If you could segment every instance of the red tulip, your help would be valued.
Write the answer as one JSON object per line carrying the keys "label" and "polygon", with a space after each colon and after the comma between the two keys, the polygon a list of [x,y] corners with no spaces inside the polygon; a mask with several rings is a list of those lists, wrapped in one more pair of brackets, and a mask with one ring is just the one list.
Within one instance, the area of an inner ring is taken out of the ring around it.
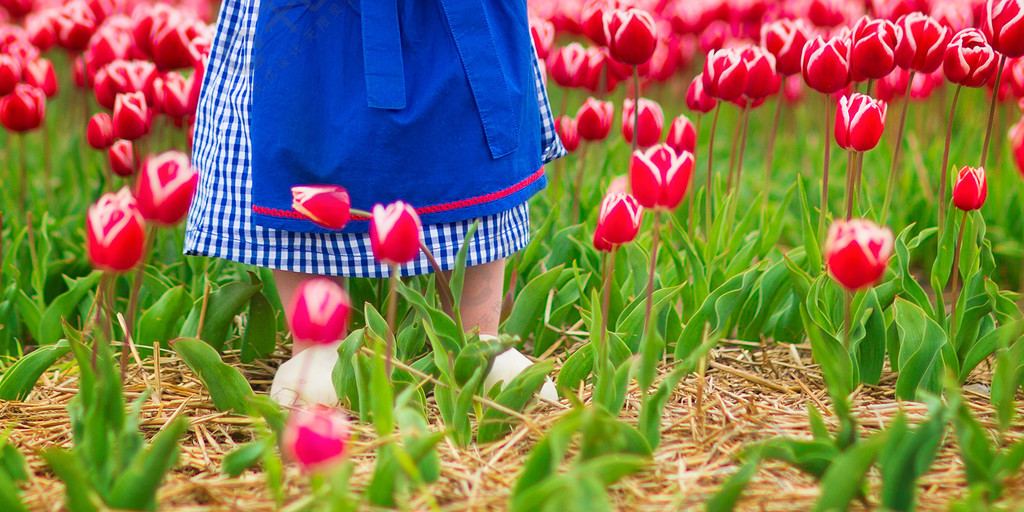
{"label": "red tulip", "polygon": [[115,138],[113,131],[112,118],[106,113],[102,112],[93,115],[88,122],[87,131],[87,140],[91,147],[98,150],[106,149],[114,144]]}
{"label": "red tulip", "polygon": [[809,37],[810,29],[803,19],[792,20],[788,19],[782,19],[762,26],[761,35],[761,45],[776,58],[776,68],[779,73],[785,75],[794,75],[801,72],[801,58],[802,50]]}
{"label": "red tulip", "polygon": [[20,18],[31,12],[33,8],[33,0],[0,0],[0,4],[11,18]]}
{"label": "red tulip", "polygon": [[596,44],[600,46],[607,46],[607,40],[605,36],[604,23],[604,15],[606,11],[612,11],[625,7],[617,0],[590,0],[581,8],[579,23],[583,31],[583,34]]}
{"label": "red tulip", "polygon": [[190,26],[176,11],[172,11],[173,15],[169,17],[155,22],[152,29],[150,45],[152,60],[159,70],[163,71],[191,66],[196,56],[191,43]]}
{"label": "red tulip", "polygon": [[745,92],[747,69],[739,50],[730,48],[721,50],[714,50],[709,53],[706,59],[702,77],[704,90],[712,97],[724,101],[731,101],[740,97]]}
{"label": "red tulip", "polygon": [[614,247],[633,241],[639,232],[643,209],[634,196],[622,193],[611,193],[606,195],[601,204],[595,237],[595,241],[599,240]]}
{"label": "red tulip", "polygon": [[901,29],[890,21],[882,19],[871,20],[868,16],[864,16],[856,24],[851,34],[849,63],[853,80],[858,81],[865,79],[879,79],[889,74],[895,68],[896,62],[895,57],[896,49],[903,36]]}
{"label": "red tulip", "polygon": [[842,97],[837,105],[834,134],[837,144],[844,149],[856,151],[866,151],[874,148],[878,143],[884,130],[887,107],[886,102],[874,99],[864,94],[857,93]]}
{"label": "red tulip", "polygon": [[980,87],[986,83],[996,70],[997,62],[996,54],[983,35],[978,29],[970,28],[961,31],[954,36],[945,51],[943,62],[943,70],[946,78],[952,82],[969,87]]}
{"label": "red tulip", "polygon": [[741,52],[746,71],[746,85],[743,96],[750,100],[758,101],[778,92],[781,85],[781,78],[776,72],[776,62],[773,55],[760,47],[754,46],[747,46]]}
{"label": "red tulip", "polygon": [[689,151],[678,153],[666,144],[659,144],[644,151],[638,150],[634,151],[630,167],[630,178],[632,192],[638,203],[645,208],[665,210],[672,210],[680,204],[690,186],[694,169],[694,157]]}
{"label": "red tulip", "polygon": [[420,250],[421,226],[419,217],[413,207],[403,201],[399,200],[386,206],[379,204],[374,206],[370,223],[370,237],[372,251],[377,260],[383,263],[394,265],[404,264],[416,258]]}
{"label": "red tulip", "polygon": [[112,118],[116,137],[129,140],[135,140],[145,135],[149,129],[149,114],[145,96],[140,92],[122,93],[117,95]]}
{"label": "red tulip", "polygon": [[844,4],[841,0],[810,0],[807,5],[807,18],[814,24],[821,27],[834,27],[844,23],[846,20],[843,10]]}
{"label": "red tulip", "polygon": [[802,74],[807,85],[815,90],[826,94],[830,94],[843,89],[850,83],[850,69],[848,59],[848,41],[842,36],[831,37],[827,42],[819,36],[809,41],[804,47],[802,54]]}
{"label": "red tulip", "polygon": [[36,129],[41,125],[45,116],[45,110],[46,100],[45,95],[41,89],[27,84],[18,84],[12,93],[0,99],[0,120],[7,129],[17,132],[23,132]]}
{"label": "red tulip", "polygon": [[586,50],[586,58],[584,66],[583,86],[595,93],[609,93],[615,89],[621,79],[616,73],[613,67],[615,61],[611,58],[606,49],[598,47],[591,47]]}
{"label": "red tulip", "polygon": [[1024,178],[1024,116],[1015,125],[1011,127],[1009,134],[1010,142],[1015,161],[1019,172]]}
{"label": "red tulip", "polygon": [[1015,58],[1024,56],[1024,0],[988,0],[985,5],[984,14],[981,21],[981,26],[989,42],[996,51],[1008,57]]}
{"label": "red tulip", "polygon": [[57,42],[56,21],[57,11],[53,9],[48,9],[29,15],[26,19],[25,26],[27,34],[31,43],[42,51],[46,51],[53,47]]}
{"label": "red tulip", "polygon": [[592,97],[587,99],[577,112],[576,118],[579,134],[582,139],[588,141],[596,141],[605,139],[610,132],[614,114],[614,108],[611,102],[600,101]]}
{"label": "red tulip", "polygon": [[126,30],[108,24],[103,26],[92,38],[89,45],[88,53],[96,69],[116,60],[130,59],[132,51],[132,41],[130,33]]}
{"label": "red tulip", "polygon": [[5,96],[13,92],[20,81],[22,76],[22,67],[19,61],[10,55],[0,53],[0,96]]}
{"label": "red tulip", "polygon": [[351,202],[347,190],[343,187],[331,185],[303,185],[291,187],[293,201],[292,208],[307,217],[316,224],[325,228],[333,230],[342,230],[350,220],[350,212]]}
{"label": "red tulip", "polygon": [[334,408],[319,408],[299,409],[290,413],[282,435],[282,446],[289,459],[296,461],[304,471],[318,471],[327,469],[342,461],[346,455],[351,434],[348,420],[343,412]]}
{"label": "red tulip", "polygon": [[691,83],[687,91],[686,98],[687,107],[692,111],[702,113],[707,113],[714,109],[717,104],[717,100],[706,93],[704,89],[703,74],[701,73],[696,76]]}
{"label": "red tulip", "polygon": [[25,66],[24,73],[24,79],[27,84],[40,88],[44,93],[47,98],[52,98],[58,93],[58,84],[53,65],[49,60],[40,58],[30,62]]}
{"label": "red tulip", "polygon": [[826,255],[828,270],[834,279],[849,290],[854,291],[871,285],[882,277],[893,251],[893,234],[887,227],[879,227],[869,219],[836,220],[830,228],[826,244]]}
{"label": "red tulip", "polygon": [[80,0],[72,0],[60,9],[55,20],[59,44],[68,51],[78,53],[86,48],[97,27],[95,15],[86,3]]}
{"label": "red tulip", "polygon": [[156,104],[154,96],[155,90],[154,86],[157,75],[155,66],[149,62],[116,60],[104,66],[97,71],[94,81],[94,91],[98,103],[105,108],[112,110],[115,106],[117,94],[126,93],[143,92],[146,97],[147,104]]}
{"label": "red tulip", "polygon": [[539,59],[543,60],[547,58],[552,48],[555,34],[555,29],[553,24],[549,21],[531,16],[529,22],[533,42]]}
{"label": "red tulip", "polygon": [[561,116],[555,119],[555,127],[561,141],[566,150],[570,152],[574,152],[579,147],[581,139],[578,129],[577,121],[573,118],[568,116]]}
{"label": "red tulip", "polygon": [[938,23],[935,19],[919,12],[915,12],[901,17],[898,22],[903,34],[896,51],[896,63],[902,68],[911,71],[930,73],[936,70],[942,63],[944,53],[952,37],[952,33],[950,29]]}
{"label": "red tulip", "polygon": [[548,70],[551,76],[558,85],[567,88],[581,87],[585,81],[587,56],[586,51],[578,42],[573,42],[561,48],[551,56],[548,62]]}
{"label": "red tulip", "polygon": [[[639,98],[639,128],[636,129],[638,146],[645,147],[655,144],[660,140],[664,125],[664,116],[661,106],[657,103],[645,98]],[[634,111],[634,103],[632,99],[624,99],[622,132],[626,141],[631,143],[633,140],[635,116]]]}
{"label": "red tulip", "polygon": [[974,15],[971,2],[953,1],[955,2],[940,1],[932,4],[931,16],[944,26],[948,27],[953,31],[958,31],[975,26]]}
{"label": "red tulip", "polygon": [[957,179],[953,187],[953,202],[955,207],[963,211],[970,211],[980,209],[983,205],[987,197],[987,180],[984,168],[965,166],[959,170]]}
{"label": "red tulip", "polygon": [[94,204],[88,208],[86,225],[87,237],[87,252],[90,260],[94,267],[111,272],[125,272],[136,266],[142,258],[145,238],[145,222],[139,210],[135,199],[126,187],[116,193],[110,192],[105,194]]}
{"label": "red tulip", "polygon": [[303,281],[293,295],[289,305],[291,313],[289,317],[292,336],[297,341],[315,344],[332,344],[339,340],[345,331],[351,307],[349,296],[335,280],[324,277],[317,277]]}
{"label": "red tulip", "polygon": [[685,151],[692,152],[696,146],[696,139],[697,135],[693,123],[684,115],[680,115],[674,119],[669,129],[666,139],[666,143],[679,154]]}
{"label": "red tulip", "polygon": [[137,166],[137,158],[132,141],[122,139],[114,142],[110,147],[108,151],[108,155],[112,170],[117,176],[128,177],[135,173]]}
{"label": "red tulip", "polygon": [[158,224],[170,226],[179,223],[187,214],[198,180],[198,174],[193,170],[188,156],[180,151],[167,151],[154,156],[147,157],[142,166],[136,186],[136,194],[139,210],[146,219]]}
{"label": "red tulip", "polygon": [[650,13],[642,9],[633,8],[622,10],[606,10],[603,15],[603,22],[604,36],[612,57],[619,62],[633,66],[637,66],[646,62],[651,58],[657,45],[657,31],[654,20]]}
{"label": "red tulip", "polygon": [[171,71],[154,81],[154,94],[163,113],[174,119],[182,119],[195,113],[195,105],[190,102],[192,86],[192,79],[186,79],[179,73]]}

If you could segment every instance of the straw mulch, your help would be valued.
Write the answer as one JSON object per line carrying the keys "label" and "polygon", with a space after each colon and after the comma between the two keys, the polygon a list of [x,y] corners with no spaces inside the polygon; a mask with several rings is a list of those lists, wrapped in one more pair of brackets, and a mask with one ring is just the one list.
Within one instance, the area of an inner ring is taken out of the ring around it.
{"label": "straw mulch", "polygon": [[[698,377],[692,374],[674,391],[663,419],[663,444],[657,449],[651,469],[623,480],[609,492],[621,510],[695,510],[739,468],[734,456],[753,442],[779,436],[809,437],[805,403],[813,403],[828,415],[828,399],[819,370],[811,361],[808,346],[778,346],[765,350],[753,344],[725,343],[713,353],[708,369],[702,410],[698,413],[695,404]],[[277,509],[265,486],[262,472],[250,471],[235,479],[219,474],[221,458],[234,447],[252,439],[251,419],[216,412],[199,382],[179,360],[168,354],[160,359],[159,380],[151,359],[134,365],[126,392],[132,400],[148,388],[150,395],[143,409],[145,432],[151,435],[179,414],[191,418],[191,428],[184,440],[182,458],[160,493],[161,511],[242,510],[249,512]],[[410,509],[427,509],[431,498],[444,510],[502,510],[525,457],[540,435],[567,410],[567,406],[544,405],[530,413],[531,419],[502,442],[460,450],[448,441],[439,445],[443,466],[442,479],[407,502]],[[65,406],[76,392],[77,380],[73,371],[47,373],[25,403],[0,403],[0,422],[28,458],[35,475],[24,494],[33,510],[61,510],[63,488],[32,451],[56,445],[70,446],[70,428]],[[769,463],[758,472],[738,508],[744,510],[810,510],[819,492],[813,481],[783,464]],[[944,510],[964,492],[964,476],[955,441],[950,434],[932,469],[920,482],[920,510]],[[855,398],[856,411],[866,432],[887,424],[901,408],[917,421],[926,413],[922,404],[895,401],[892,392],[896,376],[887,374],[880,386],[859,388]],[[364,485],[373,469],[371,428],[357,424],[355,487]],[[988,398],[972,390],[984,391],[989,371],[984,363],[965,393],[978,419],[988,428],[994,428]],[[308,489],[305,478],[292,466],[286,470],[287,509],[300,504]],[[243,367],[257,392],[266,392],[278,360]],[[1011,510],[1024,510],[1024,481],[1008,489],[1005,505]],[[634,389],[623,415],[635,419],[639,402]],[[1020,429],[1007,435],[1008,441],[1019,439],[1024,433]],[[878,474],[872,474],[872,486],[878,487]],[[866,510],[859,502],[852,509]]]}

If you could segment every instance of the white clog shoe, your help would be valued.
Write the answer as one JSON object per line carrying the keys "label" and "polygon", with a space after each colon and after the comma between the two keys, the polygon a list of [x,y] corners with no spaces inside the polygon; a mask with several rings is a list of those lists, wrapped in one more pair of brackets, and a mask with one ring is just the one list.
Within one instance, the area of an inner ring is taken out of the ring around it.
{"label": "white clog shoe", "polygon": [[304,350],[281,365],[275,375],[270,392],[270,397],[283,406],[316,405],[337,406],[338,397],[332,381],[332,373],[338,358],[337,350],[339,343],[327,345],[318,345]]}
{"label": "white clog shoe", "polygon": [[[510,348],[495,358],[491,371],[484,380],[484,390],[489,390],[501,380],[502,388],[527,368],[533,365],[532,361],[514,348]],[[546,378],[538,394],[541,398],[551,401],[558,401],[558,394],[550,378]],[[480,340],[496,340],[497,336],[481,335]]]}

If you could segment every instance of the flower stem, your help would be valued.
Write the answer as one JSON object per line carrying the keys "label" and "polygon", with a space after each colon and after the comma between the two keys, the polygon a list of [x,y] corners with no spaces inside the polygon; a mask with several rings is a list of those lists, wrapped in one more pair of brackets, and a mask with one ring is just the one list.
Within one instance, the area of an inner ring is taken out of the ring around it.
{"label": "flower stem", "polygon": [[601,325],[599,335],[598,356],[598,360],[594,366],[598,375],[605,375],[608,379],[607,372],[611,370],[607,367],[609,362],[608,357],[607,336],[608,314],[610,303],[610,294],[613,283],[613,277],[615,266],[615,256],[618,248],[613,248],[605,259],[604,266],[604,284],[601,308]]}
{"label": "flower stem", "polygon": [[650,327],[650,322],[652,311],[655,272],[657,264],[657,254],[660,238],[660,227],[661,212],[655,210],[652,231],[652,241],[649,270],[644,323],[642,334],[646,335]]}
{"label": "flower stem", "polygon": [[844,321],[843,344],[844,348],[849,352],[852,326],[852,314],[851,314],[853,294],[848,290],[844,289]]}
{"label": "flower stem", "polygon": [[391,372],[394,342],[397,336],[396,315],[397,317],[397,289],[400,273],[400,269],[398,265],[391,265],[390,269],[388,303],[387,323],[390,333],[386,336],[385,345],[385,373],[390,376]]}
{"label": "flower stem", "polygon": [[634,121],[632,143],[632,150],[629,157],[631,160],[632,156],[632,152],[636,151],[638,147],[639,131],[639,112],[640,108],[639,101],[640,97],[639,84],[639,79],[638,66],[634,65],[633,68],[633,82],[634,110],[633,114]]}
{"label": "flower stem", "polygon": [[[737,189],[740,187],[740,182],[743,164],[743,160],[747,135],[747,129],[750,111],[750,108],[743,108],[739,141],[739,145],[736,157],[736,163],[735,182]],[[727,189],[727,190],[731,191],[733,181],[731,172]]]}
{"label": "flower stem", "polygon": [[27,167],[27,160],[26,135],[22,133],[17,134],[19,145],[20,173],[20,188],[19,205],[20,211],[27,211],[28,189],[29,185]]}
{"label": "flower stem", "polygon": [[982,167],[986,166],[987,159],[996,106],[998,100],[1001,77],[1006,59],[1006,55],[1002,55],[1000,59],[990,105],[986,135],[984,141],[980,163]]}
{"label": "flower stem", "polygon": [[895,184],[896,172],[899,161],[904,135],[906,117],[910,100],[910,93],[913,82],[915,76],[915,72],[911,72],[909,76],[907,87],[903,99],[903,103],[896,141],[890,167],[890,173],[881,215],[880,220],[880,224],[884,226],[887,220],[893,191]]}
{"label": "flower stem", "polygon": [[822,188],[822,194],[818,230],[818,239],[824,239],[825,229],[828,212],[828,193],[830,161],[830,149],[832,140],[831,127],[831,96],[825,93],[825,124],[824,157]]}
{"label": "flower stem", "polygon": [[580,198],[582,194],[582,189],[584,172],[586,161],[587,152],[589,145],[584,142],[580,147],[580,155],[578,163],[575,184],[572,192],[571,215],[573,226],[580,221]]}
{"label": "flower stem", "polygon": [[[766,158],[765,180],[762,192],[762,205],[761,209],[762,213],[767,212],[770,184],[771,186],[771,175],[775,145],[784,97],[784,86],[780,87],[773,119],[773,124],[768,143]],[[786,80],[786,76],[782,76],[782,83],[784,84]]]}
{"label": "flower stem", "polygon": [[956,244],[952,266],[952,282],[953,300],[952,304],[950,325],[949,338],[955,347],[956,322],[957,316],[956,314],[958,301],[960,293],[959,286],[959,260],[968,212],[964,211],[962,217]]}
{"label": "flower stem", "polygon": [[444,311],[451,316],[453,315],[454,299],[449,280],[445,274],[434,256],[423,240],[420,240],[420,249],[427,259],[434,271],[434,274],[439,284],[439,290]]}
{"label": "flower stem", "polygon": [[[689,236],[692,241],[695,235],[695,213],[696,195],[692,189],[692,183],[693,179],[691,176],[691,190],[688,199],[689,206],[688,227]],[[698,145],[696,141],[699,140],[700,126],[702,116],[699,113],[697,116],[695,132],[696,134],[694,148],[694,158],[696,162],[697,147]]]}
{"label": "flower stem", "polygon": [[854,180],[856,175],[855,164],[855,151],[851,149],[848,152],[848,160],[846,182],[846,219],[850,220],[852,217],[854,198],[853,192],[854,186]]}
{"label": "flower stem", "polygon": [[721,108],[721,101],[716,105],[709,140],[709,146],[707,158],[708,163],[707,168],[706,194],[705,207],[705,237],[709,239],[711,230],[713,205],[713,188],[712,177],[714,142],[718,119]]}
{"label": "flower stem", "polygon": [[[134,329],[135,316],[137,312],[139,296],[145,273],[146,260],[153,246],[156,233],[156,227],[150,224],[146,229],[146,238],[144,244],[144,248],[140,260],[136,266],[134,278],[129,300],[129,305],[126,318],[126,325],[129,330]],[[122,352],[120,363],[121,376],[123,380],[127,368],[129,351],[126,345]],[[148,342],[147,340],[141,340],[137,338],[137,341]]]}
{"label": "flower stem", "polygon": [[940,227],[944,225],[946,202],[946,195],[948,176],[948,161],[955,110],[962,85],[958,85],[955,90],[947,122],[947,126],[942,163],[940,170],[940,189],[938,201],[939,212],[938,219],[938,223]]}

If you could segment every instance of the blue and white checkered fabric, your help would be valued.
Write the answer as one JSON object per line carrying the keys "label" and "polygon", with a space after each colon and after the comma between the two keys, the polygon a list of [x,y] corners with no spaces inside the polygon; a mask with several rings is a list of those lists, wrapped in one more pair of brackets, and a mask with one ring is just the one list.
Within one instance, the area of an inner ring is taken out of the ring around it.
{"label": "blue and white checkered fabric", "polygon": [[[368,234],[310,234],[268,229],[253,225],[251,218],[250,136],[249,131],[252,85],[252,51],[259,0],[225,0],[221,6],[216,34],[203,84],[194,133],[193,163],[201,177],[189,212],[184,249],[186,254],[217,257],[253,265],[298,272],[355,277],[388,277],[389,269],[373,260]],[[480,224],[468,251],[468,265],[478,265],[506,257],[525,247],[530,239],[528,205],[524,203],[513,209],[479,219]],[[456,255],[473,220],[423,226],[423,238],[444,271],[453,268]],[[534,61],[542,122],[543,150],[542,160],[546,163],[567,154],[556,133],[539,62]],[[402,275],[415,275],[433,272],[426,258],[422,256],[401,268]]]}

